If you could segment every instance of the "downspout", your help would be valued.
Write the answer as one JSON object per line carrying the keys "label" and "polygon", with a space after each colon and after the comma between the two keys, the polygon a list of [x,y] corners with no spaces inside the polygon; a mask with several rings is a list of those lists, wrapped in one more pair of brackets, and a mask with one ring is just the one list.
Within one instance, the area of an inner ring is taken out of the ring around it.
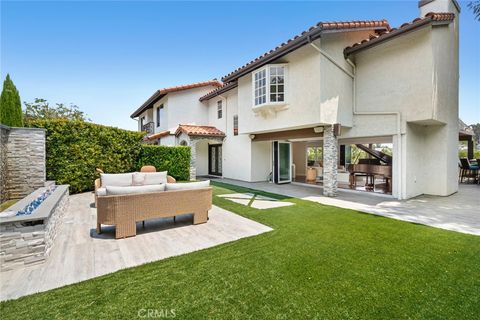
{"label": "downspout", "polygon": [[398,149],[397,164],[399,168],[398,172],[399,172],[397,179],[398,198],[403,200],[404,196],[404,191],[402,187],[402,178],[400,172],[402,172],[402,147],[401,116],[401,112],[377,112],[357,111],[356,100],[356,65],[348,58],[346,58],[347,63],[352,67],[352,72],[349,71],[340,64],[332,57],[326,52],[319,47],[309,39],[310,45],[314,48],[323,56],[351,78],[352,78],[353,86],[352,104],[353,106],[353,115],[394,115],[396,118],[396,133],[398,144]]}

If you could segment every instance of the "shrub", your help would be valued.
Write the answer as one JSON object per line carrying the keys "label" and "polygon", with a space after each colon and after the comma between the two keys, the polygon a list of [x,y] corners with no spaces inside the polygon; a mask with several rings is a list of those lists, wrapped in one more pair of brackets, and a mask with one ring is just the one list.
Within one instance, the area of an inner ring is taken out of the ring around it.
{"label": "shrub", "polygon": [[151,145],[142,145],[137,168],[139,168],[144,165],[152,165],[156,167],[157,171],[168,171],[168,174],[179,180],[189,180],[190,157],[191,157],[190,147],[184,147],[182,146],[174,147]]}
{"label": "shrub", "polygon": [[28,124],[33,127],[46,128],[46,162],[47,180],[54,180],[59,184],[70,184],[70,192],[75,193],[93,190],[96,176],[95,168],[100,168],[106,172],[114,173],[129,172],[136,170],[139,155],[141,151],[143,133],[124,130],[81,121],[57,120],[35,120]]}

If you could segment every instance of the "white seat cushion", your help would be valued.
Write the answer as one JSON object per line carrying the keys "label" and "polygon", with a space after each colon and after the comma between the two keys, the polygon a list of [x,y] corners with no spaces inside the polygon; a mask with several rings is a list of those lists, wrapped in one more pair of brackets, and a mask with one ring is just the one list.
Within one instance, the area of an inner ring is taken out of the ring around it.
{"label": "white seat cushion", "polygon": [[167,191],[178,190],[188,190],[206,188],[210,186],[210,180],[206,180],[206,181],[195,182],[183,183],[167,183],[166,185],[166,189]]}
{"label": "white seat cushion", "polygon": [[99,196],[103,196],[107,195],[106,190],[106,188],[104,187],[100,187],[102,188],[98,188],[96,191],[96,195]]}
{"label": "white seat cushion", "polygon": [[152,185],[163,184],[167,183],[167,171],[162,171],[164,172],[160,172],[142,173],[145,174],[144,185]]}
{"label": "white seat cushion", "polygon": [[106,189],[106,194],[109,195],[115,195],[136,194],[146,193],[157,192],[161,192],[165,190],[165,184],[157,184],[159,185],[137,186],[107,186]]}
{"label": "white seat cushion", "polygon": [[109,174],[107,174],[101,173],[101,185],[102,187],[111,186],[131,186],[132,184],[132,173]]}

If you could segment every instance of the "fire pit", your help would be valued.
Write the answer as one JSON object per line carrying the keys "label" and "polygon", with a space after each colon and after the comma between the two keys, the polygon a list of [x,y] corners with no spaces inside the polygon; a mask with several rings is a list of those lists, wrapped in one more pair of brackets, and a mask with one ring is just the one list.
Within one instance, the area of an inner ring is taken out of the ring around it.
{"label": "fire pit", "polygon": [[66,210],[68,203],[68,185],[60,185],[40,188],[35,191],[6,210],[13,212],[10,216],[0,218],[0,267],[1,271],[9,270],[17,268],[44,262],[53,246],[55,237],[62,223],[62,218]]}

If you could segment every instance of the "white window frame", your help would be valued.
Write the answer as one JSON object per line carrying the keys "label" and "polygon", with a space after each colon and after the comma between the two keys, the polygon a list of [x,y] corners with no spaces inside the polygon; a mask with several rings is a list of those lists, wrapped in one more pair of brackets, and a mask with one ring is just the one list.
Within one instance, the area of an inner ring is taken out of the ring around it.
{"label": "white window frame", "polygon": [[217,119],[222,119],[223,117],[223,102],[222,100],[218,100],[217,103]]}
{"label": "white window frame", "polygon": [[[284,63],[278,64],[269,64],[259,69],[252,73],[252,104],[254,108],[269,105],[286,105],[288,96],[288,64]],[[270,85],[271,87],[270,78],[270,71],[271,67],[284,67],[284,92],[283,90],[284,97],[284,101],[279,101],[281,102],[276,101],[272,102],[270,99]],[[266,102],[259,104],[255,104],[255,75],[261,72],[266,70]]]}

